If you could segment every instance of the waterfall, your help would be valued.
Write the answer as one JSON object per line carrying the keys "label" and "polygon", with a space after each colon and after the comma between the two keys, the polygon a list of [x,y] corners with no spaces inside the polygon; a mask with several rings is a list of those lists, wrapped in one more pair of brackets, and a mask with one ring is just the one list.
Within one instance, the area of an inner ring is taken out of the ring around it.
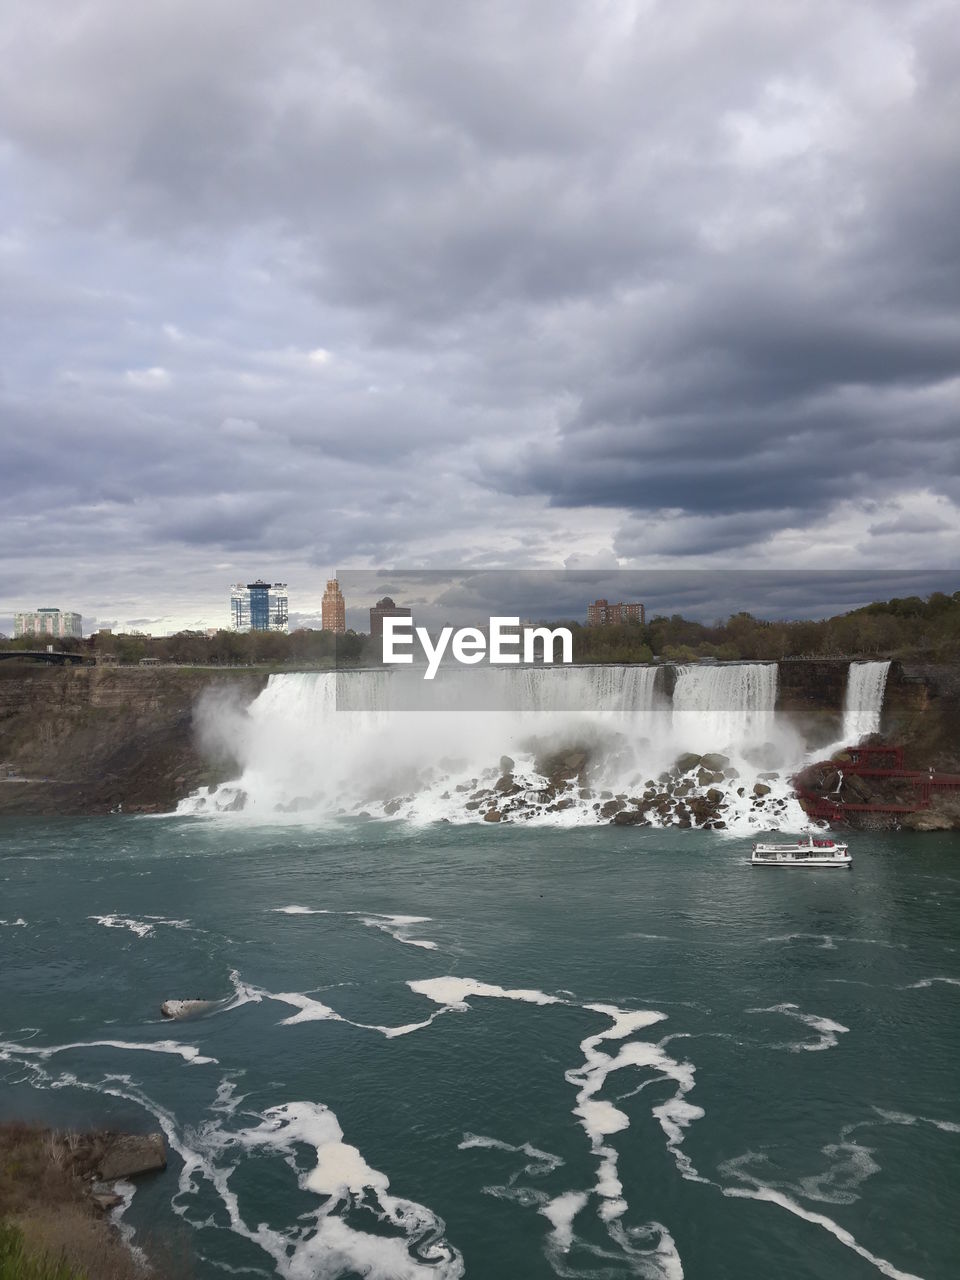
{"label": "waterfall", "polygon": [[885,690],[890,665],[889,661],[851,663],[848,670],[843,713],[843,745],[857,745],[863,738],[879,731]]}
{"label": "waterfall", "polygon": [[704,750],[732,749],[767,740],[773,734],[779,670],[774,662],[729,665],[686,665],[680,667],[673,697],[673,723],[683,730],[690,746]]}
{"label": "waterfall", "polygon": [[[283,814],[399,816],[418,821],[475,821],[496,803],[513,816],[565,825],[611,820],[603,806],[675,787],[671,806],[648,819],[663,824],[684,819],[682,801],[721,787],[729,791],[731,809],[755,824],[757,801],[751,786],[757,768],[777,770],[796,757],[790,732],[776,725],[777,665],[750,663],[680,667],[672,702],[664,694],[661,667],[612,665],[445,668],[428,684],[414,668],[272,675],[262,693],[242,712],[213,703],[197,712],[208,745],[231,751],[240,764],[239,778],[212,790],[202,789],[179,805],[180,813],[242,812],[268,822]],[[709,779],[680,776],[675,763],[681,756],[720,752],[725,763],[708,766]],[[790,793],[785,780],[773,798],[783,811]]]}

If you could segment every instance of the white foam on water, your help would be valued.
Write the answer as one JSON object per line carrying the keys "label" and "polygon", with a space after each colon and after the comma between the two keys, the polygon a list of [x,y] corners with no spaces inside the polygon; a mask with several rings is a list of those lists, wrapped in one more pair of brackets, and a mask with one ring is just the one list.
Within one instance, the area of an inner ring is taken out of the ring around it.
{"label": "white foam on water", "polygon": [[0,926],[9,927],[27,927],[27,921],[21,917],[14,920],[6,920],[4,919],[0,920]]}
{"label": "white foam on water", "polygon": [[103,926],[109,928],[126,929],[141,937],[153,936],[154,932],[153,925],[144,921],[113,915],[100,916],[92,915],[87,917]]}
{"label": "white foam on water", "polygon": [[154,936],[156,926],[161,925],[181,929],[187,929],[192,927],[190,920],[170,919],[158,916],[145,916],[143,920],[111,914],[112,915],[91,915],[86,917],[108,928],[125,929],[141,937],[150,937]]}
{"label": "white foam on water", "polygon": [[849,1032],[849,1028],[828,1018],[800,1011],[797,1005],[792,1003],[783,1003],[764,1008],[751,1008],[746,1010],[747,1014],[756,1015],[777,1013],[798,1021],[819,1033],[819,1039],[815,1042],[804,1041],[767,1046],[776,1049],[786,1049],[790,1051],[821,1051],[836,1046],[838,1042],[838,1035]]}
{"label": "white foam on water", "polygon": [[[704,1182],[708,1181],[699,1174],[690,1159],[682,1149],[686,1129],[697,1120],[703,1118],[705,1114],[704,1109],[688,1101],[679,1093],[653,1109],[653,1114],[658,1120],[667,1140],[667,1149],[671,1152],[680,1173],[687,1181]],[[689,1081],[683,1089],[684,1093],[693,1087],[693,1067],[689,1071]]]}
{"label": "white foam on water", "polygon": [[413,991],[450,1010],[465,1010],[470,1007],[466,1002],[469,996],[504,999],[539,1005],[550,1005],[567,1003],[558,997],[533,989],[507,989],[494,984],[479,982],[472,979],[446,976],[435,978],[408,981],[406,985]]}
{"label": "white foam on water", "polygon": [[[180,1157],[182,1165],[171,1207],[195,1229],[229,1230],[259,1247],[273,1262],[276,1274],[287,1280],[333,1280],[360,1274],[371,1280],[460,1280],[464,1273],[462,1256],[445,1239],[445,1223],[427,1207],[389,1193],[389,1178],[368,1164],[357,1149],[347,1144],[334,1114],[320,1103],[296,1102],[266,1109],[248,1129],[228,1130],[219,1118],[183,1134],[171,1113],[148,1097],[126,1076],[111,1075],[94,1084],[67,1073],[53,1077],[37,1061],[46,1051],[26,1050],[16,1059],[31,1071],[36,1088],[76,1088],[133,1102],[153,1115],[163,1131],[169,1148]],[[296,1171],[299,1185],[322,1200],[314,1214],[302,1215],[287,1231],[276,1230],[261,1222],[255,1229],[247,1225],[230,1181],[236,1165],[222,1161],[238,1150],[273,1151]],[[209,1184],[219,1197],[229,1225],[223,1229],[209,1213],[197,1222],[187,1216],[201,1180]],[[378,1221],[397,1235],[368,1234],[349,1225],[337,1213],[361,1208],[374,1213]],[[232,1081],[224,1076],[210,1111],[233,1118]],[[297,1146],[313,1147],[314,1167],[300,1170],[296,1163]]]}
{"label": "white foam on water", "polygon": [[635,1040],[622,1045],[614,1056],[604,1051],[604,1042],[621,1040],[666,1018],[664,1014],[651,1010],[625,1011],[609,1005],[594,1004],[583,1007],[612,1019],[612,1026],[580,1042],[585,1065],[565,1072],[566,1080],[579,1087],[574,1112],[590,1139],[592,1151],[599,1161],[595,1193],[604,1201],[598,1210],[603,1219],[611,1222],[620,1218],[626,1209],[617,1168],[617,1151],[604,1139],[629,1127],[628,1115],[608,1101],[597,1097],[609,1074],[627,1067],[644,1068],[654,1073],[652,1080],[669,1081],[675,1085],[675,1095],[652,1110],[667,1140],[667,1146],[682,1176],[693,1181],[703,1180],[681,1148],[686,1128],[704,1115],[703,1109],[687,1102],[684,1096],[694,1087],[695,1073],[692,1064],[678,1062],[666,1052],[663,1043]]}
{"label": "white foam on water", "polygon": [[145,1270],[150,1270],[147,1254],[135,1243],[135,1231],[131,1224],[124,1221],[124,1216],[132,1203],[136,1189],[134,1183],[124,1180],[119,1180],[113,1184],[113,1190],[121,1199],[121,1203],[113,1208],[108,1214],[108,1218],[120,1235],[125,1245]]}
{"label": "white foam on water", "polygon": [[[574,1246],[573,1220],[594,1193],[598,1198],[597,1214],[611,1238],[640,1274],[663,1280],[678,1280],[684,1274],[673,1238],[661,1224],[653,1223],[626,1232],[620,1220],[629,1209],[618,1174],[618,1152],[605,1139],[630,1127],[628,1116],[608,1100],[597,1096],[611,1073],[629,1067],[651,1068],[678,1086],[672,1107],[654,1109],[677,1163],[692,1177],[699,1177],[680,1149],[685,1127],[704,1112],[683,1103],[683,1094],[694,1086],[693,1066],[676,1062],[659,1044],[627,1038],[666,1019],[664,1014],[655,1010],[626,1010],[607,1003],[581,1004],[533,989],[503,987],[471,979],[448,976],[441,978],[410,981],[407,986],[448,1010],[469,1011],[469,997],[499,998],[540,1006],[563,1005],[602,1015],[612,1024],[580,1042],[584,1065],[565,1071],[566,1080],[578,1087],[573,1113],[587,1134],[597,1165],[595,1184],[588,1190],[576,1189],[548,1199],[542,1192],[516,1186],[513,1178],[506,1187],[485,1188],[489,1193],[535,1206],[554,1224],[545,1248],[557,1274],[568,1274],[561,1259]],[[461,1144],[462,1148],[481,1146],[508,1147],[493,1140],[472,1139]],[[634,1241],[638,1234],[656,1240],[652,1249],[639,1248]],[[622,1041],[613,1055],[601,1046]],[[577,1246],[596,1252],[595,1248],[578,1239]]]}
{"label": "white foam on water", "polygon": [[768,937],[763,940],[767,943],[779,943],[797,941],[812,941],[820,944],[817,949],[828,950],[837,950],[837,943],[864,945],[872,945],[892,949],[906,949],[905,944],[891,941],[887,939],[861,938],[842,935],[830,935],[810,933],[792,933],[784,935]]}
{"label": "white foam on water", "polygon": [[539,1211],[551,1224],[556,1247],[565,1252],[569,1251],[573,1238],[573,1225],[575,1217],[587,1205],[589,1197],[585,1191],[569,1191],[560,1194],[540,1207]]}
{"label": "white foam on water", "polygon": [[436,942],[409,936],[413,926],[430,922],[430,917],[420,916],[310,908],[294,905],[285,907],[272,909],[275,913],[291,915],[320,915],[349,916],[359,918],[362,924],[385,932],[398,942],[428,950],[437,950]]}
{"label": "white foam on water", "polygon": [[[370,1166],[357,1148],[346,1142],[335,1116],[320,1103],[296,1102],[267,1109],[247,1129],[227,1130],[239,1103],[233,1078],[223,1077],[210,1112],[222,1117],[183,1138],[171,1114],[147,1099],[127,1077],[113,1076],[93,1086],[68,1073],[54,1079],[38,1064],[63,1049],[98,1045],[176,1053],[187,1062],[206,1062],[195,1048],[167,1040],[148,1045],[96,1040],[72,1046],[30,1047],[0,1044],[0,1056],[14,1056],[44,1078],[44,1086],[85,1088],[138,1102],[154,1114],[183,1163],[173,1208],[184,1216],[201,1179],[210,1183],[222,1201],[232,1230],[263,1249],[285,1280],[332,1279],[359,1272],[373,1280],[457,1280],[464,1274],[462,1257],[445,1240],[443,1222],[423,1206],[390,1195],[387,1176]],[[633,1273],[654,1280],[682,1280],[682,1262],[669,1230],[658,1222],[627,1228],[622,1220],[628,1208],[617,1172],[617,1153],[606,1139],[630,1125],[625,1113],[597,1095],[609,1074],[630,1067],[655,1071],[654,1080],[674,1082],[674,1096],[653,1109],[682,1177],[717,1187],[726,1196],[770,1202],[823,1229],[892,1280],[920,1280],[861,1246],[851,1234],[823,1214],[802,1207],[792,1194],[742,1171],[749,1155],[729,1164],[730,1173],[753,1186],[723,1186],[699,1175],[681,1148],[687,1128],[704,1113],[685,1098],[694,1085],[694,1067],[669,1057],[662,1042],[631,1041],[629,1037],[665,1019],[655,1010],[624,1010],[609,1004],[581,1004],[529,988],[512,988],[451,976],[408,982],[408,987],[440,1006],[433,1018],[453,1009],[468,1010],[470,997],[500,998],[536,1006],[564,1005],[605,1016],[611,1025],[581,1041],[583,1064],[565,1074],[578,1088],[574,1113],[587,1132],[598,1164],[594,1186],[564,1190],[555,1195],[516,1185],[485,1189],[537,1209],[552,1225],[543,1248],[559,1276],[581,1275],[566,1260],[573,1248],[605,1260],[624,1259]],[[229,1180],[234,1167],[221,1161],[235,1149],[277,1150],[296,1169],[300,1186],[324,1199],[316,1214],[303,1217],[287,1232],[247,1225]],[[799,1180],[796,1194],[836,1203],[875,1169],[869,1149],[845,1141],[823,1150],[834,1163],[826,1172]],[[486,1147],[523,1154],[527,1161],[519,1172],[535,1177],[556,1172],[562,1160],[527,1143],[517,1146],[466,1133],[459,1148]],[[576,1236],[573,1225],[593,1194],[599,1198],[597,1212],[617,1255]],[[377,1217],[403,1237],[370,1236],[349,1226],[334,1210],[340,1206],[371,1208],[371,1196]],[[774,1012],[797,1018],[829,1040],[847,1028],[788,1004],[750,1012]],[[246,987],[235,974],[231,977],[244,1000],[276,999],[303,1008],[313,1002],[299,993],[269,993]],[[930,1123],[949,1132],[960,1131],[953,1123],[878,1111],[879,1123]],[[312,1167],[300,1170],[295,1153],[303,1145],[314,1150]],[[194,1224],[199,1230],[214,1226],[209,1216]]]}
{"label": "white foam on water", "polygon": [[364,924],[369,927],[373,927],[387,933],[398,942],[428,950],[437,950],[437,944],[433,941],[411,937],[409,933],[410,929],[417,924],[429,922],[430,917],[385,915],[361,917]]}
{"label": "white foam on water", "polygon": [[960,978],[943,976],[935,976],[937,977],[924,978],[900,988],[901,990],[920,989],[927,989],[931,987],[936,983],[941,983],[953,986],[960,986]]}
{"label": "white foam on water", "polygon": [[860,1121],[845,1127],[841,1135],[845,1137],[859,1129],[891,1124],[904,1126],[928,1125],[942,1132],[951,1133],[960,1133],[960,1123],[952,1121],[931,1118],[874,1107],[877,1119]]}
{"label": "white foam on water", "polygon": [[360,1029],[374,1031],[389,1039],[400,1037],[428,1027],[439,1017],[450,1010],[441,1008],[425,1019],[398,1026],[362,1023],[346,1018],[307,992],[273,992],[243,982],[235,969],[229,975],[234,988],[234,997],[220,1004],[213,1012],[223,1013],[234,1010],[250,1003],[275,1002],[297,1008],[299,1012],[283,1019],[278,1025],[289,1026],[318,1021],[340,1022]]}
{"label": "white foam on water", "polygon": [[316,1194],[327,1196],[371,1188],[385,1191],[390,1184],[386,1175],[369,1167],[357,1148],[343,1142],[343,1133],[335,1115],[323,1104],[299,1102],[280,1105],[266,1110],[259,1126],[243,1130],[231,1139],[249,1149],[265,1146],[293,1154],[297,1143],[313,1147],[316,1153],[316,1167],[304,1176],[304,1185]]}
{"label": "white foam on water", "polygon": [[827,1161],[826,1168],[821,1172],[798,1178],[796,1182],[780,1181],[758,1176],[748,1169],[749,1165],[769,1165],[767,1154],[750,1152],[725,1162],[720,1166],[720,1172],[737,1180],[780,1191],[812,1201],[841,1205],[855,1203],[860,1197],[860,1187],[868,1179],[880,1171],[880,1166],[874,1159],[874,1149],[848,1140],[852,1130],[858,1126],[849,1126],[841,1133],[841,1142],[828,1144],[820,1149]]}
{"label": "white foam on water", "polygon": [[821,1227],[835,1237],[839,1242],[870,1263],[889,1280],[924,1280],[916,1274],[903,1271],[859,1244],[853,1235],[824,1214],[806,1209],[784,1193],[768,1187],[759,1186],[754,1188],[722,1187],[722,1192],[726,1197],[751,1199],[775,1204],[801,1219]]}
{"label": "white foam on water", "polygon": [[259,988],[243,982],[238,971],[234,969],[229,972],[230,981],[233,988],[233,996],[226,1001],[220,1008],[223,1013],[243,1006],[249,1003],[260,1003],[263,998],[263,993]]}
{"label": "white foam on water", "polygon": [[529,1176],[542,1176],[563,1166],[564,1162],[562,1158],[552,1153],[546,1152],[527,1142],[517,1145],[511,1144],[488,1136],[464,1133],[463,1138],[458,1145],[458,1150],[465,1150],[477,1148],[484,1148],[525,1155],[529,1158],[529,1162],[523,1166],[520,1172]]}
{"label": "white foam on water", "polygon": [[[343,1141],[344,1134],[334,1113],[320,1103],[294,1102],[266,1109],[258,1125],[236,1131],[219,1131],[212,1145],[223,1152],[236,1147],[275,1151],[295,1165],[297,1146],[312,1147],[315,1157],[315,1167],[298,1173],[300,1187],[327,1200],[315,1216],[315,1234],[294,1239],[261,1224],[255,1231],[245,1227],[234,1202],[231,1218],[235,1230],[257,1243],[274,1258],[279,1274],[293,1280],[316,1276],[329,1280],[348,1273],[359,1273],[373,1280],[423,1280],[427,1277],[455,1280],[464,1274],[462,1258],[444,1239],[445,1226],[426,1206],[389,1194],[389,1177],[368,1164],[357,1148]],[[403,1231],[403,1237],[372,1235],[354,1229],[332,1211],[340,1204],[359,1205],[361,1198],[365,1206],[373,1206],[379,1220]],[[410,1253],[416,1243],[420,1257]],[[215,1180],[225,1185],[225,1176]]]}
{"label": "white foam on water", "polygon": [[289,1026],[312,1021],[345,1021],[341,1016],[328,1006],[302,993],[291,992],[287,993],[262,993],[269,999],[290,1005],[298,1009],[298,1013],[282,1020],[281,1025]]}
{"label": "white foam on water", "polygon": [[457,1150],[486,1149],[524,1156],[524,1162],[510,1174],[505,1184],[485,1185],[482,1189],[484,1194],[515,1203],[527,1208],[543,1209],[552,1199],[544,1189],[518,1184],[522,1175],[531,1178],[543,1178],[553,1173],[565,1164],[562,1158],[551,1153],[543,1151],[529,1143],[515,1145],[493,1138],[465,1132]]}
{"label": "white foam on water", "polygon": [[198,1047],[171,1040],[144,1042],[128,1042],[116,1040],[91,1040],[51,1046],[25,1046],[11,1042],[0,1042],[0,1056],[7,1052],[25,1054],[43,1061],[60,1053],[81,1049],[96,1048],[113,1048],[126,1051],[159,1053],[177,1056],[191,1065],[208,1065],[217,1063],[217,1059],[202,1055]]}

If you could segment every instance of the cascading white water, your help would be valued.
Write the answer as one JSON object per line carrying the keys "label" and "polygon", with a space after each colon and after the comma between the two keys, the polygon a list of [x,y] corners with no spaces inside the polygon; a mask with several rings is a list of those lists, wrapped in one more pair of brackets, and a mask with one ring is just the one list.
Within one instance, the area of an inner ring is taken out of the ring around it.
{"label": "cascading white water", "polygon": [[775,663],[729,665],[685,665],[680,667],[673,696],[673,725],[691,748],[706,751],[743,749],[768,740],[774,734],[775,708],[778,685],[778,669]]}
{"label": "cascading white water", "polygon": [[843,713],[843,745],[855,745],[865,737],[878,732],[880,727],[885,689],[890,666],[890,661],[851,662],[848,671]]}
{"label": "cascading white water", "polygon": [[[231,749],[242,765],[241,777],[211,793],[204,789],[180,804],[182,814],[239,810],[261,820],[292,813],[320,817],[361,812],[426,821],[474,821],[496,802],[508,815],[566,825],[610,819],[602,810],[611,797],[650,795],[652,790],[676,784],[673,803],[723,787],[731,813],[755,824],[756,795],[740,778],[799,757],[792,734],[774,721],[778,669],[773,663],[680,667],[672,702],[661,692],[666,682],[658,666],[597,666],[446,669],[426,692],[421,673],[413,670],[340,672],[276,675],[245,713],[213,706],[201,713],[209,739]],[[681,753],[723,752],[724,765],[712,764],[707,776],[682,780],[673,765]],[[560,784],[547,763],[559,753],[572,752],[589,763],[569,766]],[[515,762],[507,786],[497,790],[503,755]],[[675,807],[650,817],[655,822],[680,821]],[[782,810],[790,793],[785,779],[774,797]],[[430,710],[415,710],[428,691]]]}

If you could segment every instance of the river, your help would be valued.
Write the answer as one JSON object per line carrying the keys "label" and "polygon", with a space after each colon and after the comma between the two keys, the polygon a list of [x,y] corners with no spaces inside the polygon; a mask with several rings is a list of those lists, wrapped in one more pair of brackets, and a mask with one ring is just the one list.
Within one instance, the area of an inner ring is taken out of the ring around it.
{"label": "river", "polygon": [[[0,1116],[166,1131],[170,1168],[141,1182],[121,1220],[127,1232],[188,1237],[199,1280],[232,1274],[333,1277],[648,1277],[666,1280],[856,1280],[877,1275],[949,1280],[960,1256],[960,1088],[955,1067],[960,1051],[960,881],[955,836],[856,835],[854,870],[777,874],[748,867],[749,839],[721,832],[650,828],[453,825],[347,820],[307,825],[255,825],[235,816],[3,821],[0,831]],[[197,997],[216,1002],[192,1020],[161,1022],[162,1000]]]}

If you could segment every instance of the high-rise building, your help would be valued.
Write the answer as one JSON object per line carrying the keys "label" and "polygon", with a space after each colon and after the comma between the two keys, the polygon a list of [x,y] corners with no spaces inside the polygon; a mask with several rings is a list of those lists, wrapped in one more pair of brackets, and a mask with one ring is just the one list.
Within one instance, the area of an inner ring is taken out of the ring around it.
{"label": "high-rise building", "polygon": [[643,603],[627,603],[619,602],[611,605],[606,599],[598,599],[593,603],[587,606],[587,626],[616,625],[628,622],[637,622],[642,625],[645,623],[645,609]]}
{"label": "high-rise building", "polygon": [[383,597],[370,610],[370,636],[383,636],[383,618],[388,617],[412,617],[410,607],[397,606],[391,597]]}
{"label": "high-rise building", "polygon": [[326,588],[322,598],[322,629],[337,634],[343,634],[345,630],[345,602],[337,579],[327,580]]}
{"label": "high-rise building", "polygon": [[270,584],[261,580],[249,584],[235,583],[231,590],[231,617],[233,629],[238,632],[259,631],[270,631],[286,633],[289,628],[287,583]]}
{"label": "high-rise building", "polygon": [[19,638],[32,636],[61,639],[71,638],[82,639],[82,616],[77,612],[62,611],[58,608],[44,607],[32,612],[19,612],[14,615],[14,635]]}

